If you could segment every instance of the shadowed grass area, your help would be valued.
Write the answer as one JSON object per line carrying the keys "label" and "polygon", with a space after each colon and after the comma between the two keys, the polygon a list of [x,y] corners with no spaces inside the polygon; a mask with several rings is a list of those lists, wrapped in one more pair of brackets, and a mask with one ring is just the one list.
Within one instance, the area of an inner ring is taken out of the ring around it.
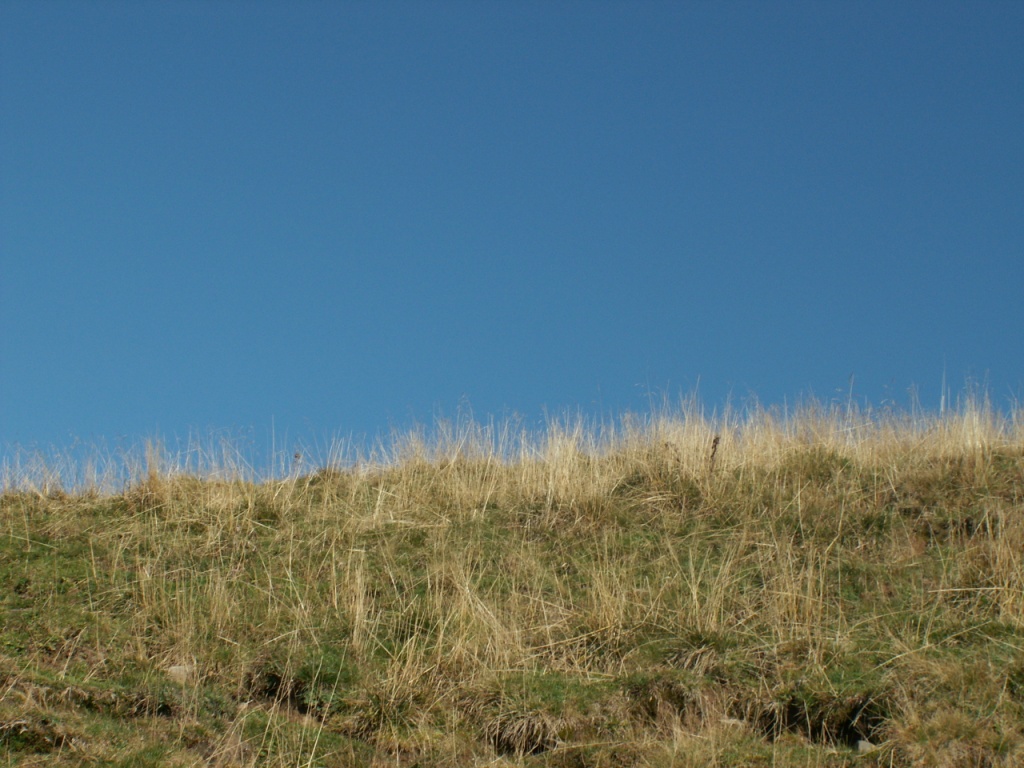
{"label": "shadowed grass area", "polygon": [[535,437],[469,423],[402,438],[379,458],[258,483],[228,469],[201,475],[164,469],[173,463],[151,447],[148,465],[124,490],[67,489],[23,475],[6,479],[0,506],[0,746],[11,765],[403,766],[1012,766],[1024,762],[1024,430],[971,402],[957,413],[939,417],[876,416],[811,407],[785,420],[769,413],[708,421],[691,409],[599,430],[564,424]]}

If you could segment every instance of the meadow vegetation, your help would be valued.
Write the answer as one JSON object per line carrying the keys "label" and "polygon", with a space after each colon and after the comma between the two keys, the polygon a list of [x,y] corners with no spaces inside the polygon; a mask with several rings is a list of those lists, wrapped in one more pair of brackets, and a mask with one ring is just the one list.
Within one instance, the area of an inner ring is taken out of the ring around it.
{"label": "meadow vegetation", "polygon": [[693,404],[601,427],[565,421],[529,435],[510,424],[455,423],[399,437],[373,455],[257,481],[242,465],[185,472],[156,445],[120,489],[89,482],[66,488],[44,470],[8,465],[0,498],[0,748],[8,765],[239,766],[554,766],[569,768],[740,766],[1024,766],[1024,423],[973,400],[945,415],[880,413],[809,405],[790,415],[761,410],[706,419]]}

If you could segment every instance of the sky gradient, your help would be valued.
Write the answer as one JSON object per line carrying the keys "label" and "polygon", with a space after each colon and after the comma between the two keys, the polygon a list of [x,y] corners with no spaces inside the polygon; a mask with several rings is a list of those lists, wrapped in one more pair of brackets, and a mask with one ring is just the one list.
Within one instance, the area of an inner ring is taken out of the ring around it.
{"label": "sky gradient", "polygon": [[230,430],[284,443],[370,438],[471,407],[478,418],[518,414],[528,425],[567,411],[603,418],[695,391],[708,407],[848,397],[872,404],[939,406],[943,375],[954,392],[971,379],[984,384],[998,407],[1016,402],[1024,387],[1024,2],[694,2],[5,2],[0,16],[0,445],[32,448]]}

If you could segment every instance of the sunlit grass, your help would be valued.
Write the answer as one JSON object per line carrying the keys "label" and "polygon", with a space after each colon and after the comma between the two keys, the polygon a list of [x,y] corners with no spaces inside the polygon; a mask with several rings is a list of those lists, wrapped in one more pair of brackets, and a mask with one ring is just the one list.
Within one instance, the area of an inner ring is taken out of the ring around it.
{"label": "sunlit grass", "polygon": [[228,445],[176,457],[152,443],[118,466],[113,459],[76,469],[26,461],[8,466],[0,503],[0,743],[10,763],[46,765],[399,766],[1020,765],[1024,753],[1024,423],[973,400],[941,416],[871,413],[810,406],[787,416],[767,411],[705,418],[694,404],[613,425],[553,424],[540,433],[466,420],[403,436],[363,457],[332,449],[328,465],[311,469],[308,457],[263,480]]}

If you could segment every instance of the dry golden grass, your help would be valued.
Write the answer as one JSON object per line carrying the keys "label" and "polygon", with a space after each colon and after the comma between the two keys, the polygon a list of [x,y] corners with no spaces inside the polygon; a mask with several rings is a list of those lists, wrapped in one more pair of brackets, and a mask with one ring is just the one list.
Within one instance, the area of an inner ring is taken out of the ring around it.
{"label": "dry golden grass", "polygon": [[1013,766],[1024,762],[1024,424],[972,401],[945,416],[880,415],[810,406],[786,418],[770,411],[705,419],[694,405],[601,428],[569,422],[530,436],[510,426],[466,422],[397,438],[371,457],[258,483],[230,454],[191,464],[149,445],[123,490],[103,486],[122,469],[92,470],[97,481],[63,489],[64,469],[30,463],[9,468],[1,501],[0,743],[10,763],[28,765],[397,766],[651,766],[760,765]]}

